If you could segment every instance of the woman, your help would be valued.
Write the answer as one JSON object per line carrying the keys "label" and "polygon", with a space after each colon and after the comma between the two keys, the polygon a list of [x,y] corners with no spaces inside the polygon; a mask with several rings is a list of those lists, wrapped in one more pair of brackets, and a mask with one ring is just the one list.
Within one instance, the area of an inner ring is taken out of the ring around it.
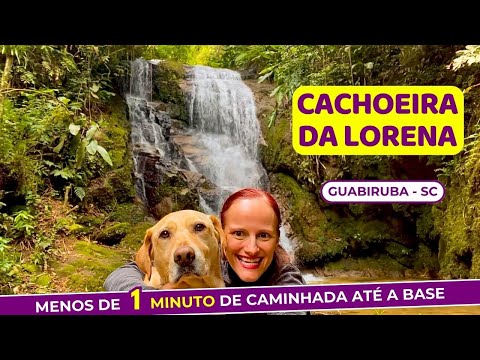
{"label": "woman", "polygon": [[[299,269],[291,262],[288,254],[280,244],[280,236],[281,216],[278,204],[271,194],[263,190],[252,188],[244,188],[230,195],[224,203],[219,216],[226,236],[226,240],[223,247],[222,272],[227,287],[259,286],[302,285],[306,283]],[[104,286],[107,291],[127,291],[135,287],[140,286],[146,289],[152,289],[143,283],[144,274],[133,261],[117,269],[110,274],[105,281]]]}
{"label": "woman", "polygon": [[301,273],[291,262],[287,253],[280,244],[280,234],[281,218],[279,206],[271,194],[262,190],[250,188],[246,188],[238,191],[229,196],[224,203],[220,215],[221,222],[226,236],[226,241],[224,245],[224,256],[222,262],[223,273],[226,286],[238,287],[243,286],[301,285],[305,283]]}

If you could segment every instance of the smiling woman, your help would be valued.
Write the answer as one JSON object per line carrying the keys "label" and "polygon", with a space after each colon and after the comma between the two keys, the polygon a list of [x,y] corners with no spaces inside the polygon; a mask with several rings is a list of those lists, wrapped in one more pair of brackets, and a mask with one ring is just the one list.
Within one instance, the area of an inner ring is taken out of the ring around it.
{"label": "smiling woman", "polygon": [[288,263],[288,256],[279,243],[281,218],[278,205],[274,198],[268,193],[257,189],[243,189],[231,195],[224,203],[220,215],[226,237],[224,248],[224,254],[234,274],[233,279],[240,280],[236,286],[240,286],[242,282],[253,283],[259,280],[267,271],[276,257],[273,267],[277,264]]}

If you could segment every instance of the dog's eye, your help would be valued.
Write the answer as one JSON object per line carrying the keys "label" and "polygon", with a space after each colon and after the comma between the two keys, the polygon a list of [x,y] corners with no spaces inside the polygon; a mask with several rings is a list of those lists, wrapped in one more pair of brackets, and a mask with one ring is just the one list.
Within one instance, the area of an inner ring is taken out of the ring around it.
{"label": "dog's eye", "polygon": [[168,238],[170,236],[169,231],[165,230],[160,233],[160,237],[164,238]]}
{"label": "dog's eye", "polygon": [[200,224],[196,224],[194,228],[196,232],[200,232],[204,230],[206,226],[204,224],[198,223]]}

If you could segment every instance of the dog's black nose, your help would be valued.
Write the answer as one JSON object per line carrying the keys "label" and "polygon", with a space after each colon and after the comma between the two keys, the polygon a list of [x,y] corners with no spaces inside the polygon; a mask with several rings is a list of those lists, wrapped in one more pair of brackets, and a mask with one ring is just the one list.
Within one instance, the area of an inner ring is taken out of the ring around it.
{"label": "dog's black nose", "polygon": [[193,249],[189,246],[185,246],[177,248],[174,254],[174,260],[179,266],[184,267],[191,265],[195,258],[195,253]]}

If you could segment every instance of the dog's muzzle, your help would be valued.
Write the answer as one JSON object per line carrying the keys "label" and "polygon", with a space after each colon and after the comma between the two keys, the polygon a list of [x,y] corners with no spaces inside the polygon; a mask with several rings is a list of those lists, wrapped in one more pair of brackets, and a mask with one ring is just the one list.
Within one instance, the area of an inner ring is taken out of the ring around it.
{"label": "dog's muzzle", "polygon": [[192,265],[195,259],[195,252],[193,248],[189,246],[183,246],[176,249],[173,256],[174,256],[174,260],[176,264],[183,268],[184,268],[188,267]]}
{"label": "dog's muzzle", "polygon": [[200,259],[196,256],[196,252],[192,247],[188,246],[181,246],[174,251],[173,258],[174,264],[173,271],[171,275],[173,282],[175,282],[179,280],[181,276],[186,275],[191,275],[200,276],[204,275],[205,271],[201,265]]}

